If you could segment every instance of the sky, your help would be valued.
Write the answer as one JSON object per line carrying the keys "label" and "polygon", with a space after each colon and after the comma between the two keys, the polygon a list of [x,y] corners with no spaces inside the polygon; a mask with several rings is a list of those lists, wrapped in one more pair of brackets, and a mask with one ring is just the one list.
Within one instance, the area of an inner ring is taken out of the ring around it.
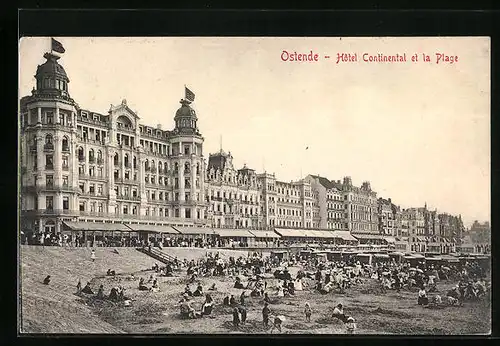
{"label": "sky", "polygon": [[[173,119],[186,85],[197,95],[193,106],[199,118],[198,125],[205,139],[204,156],[222,149],[232,152],[236,168],[246,165],[260,172],[275,173],[279,181],[297,180],[308,174],[317,174],[336,181],[350,175],[355,186],[369,180],[378,197],[389,198],[402,208],[427,206],[438,211],[461,215],[467,226],[475,220],[490,221],[490,39],[485,37],[397,38],[249,38],[196,37],[184,38],[95,38],[55,37],[67,50],[59,61],[69,75],[69,94],[82,108],[101,113],[125,99],[130,108],[136,111],[144,124],[170,129],[174,127]],[[29,95],[34,86],[36,67],[44,62],[43,54],[50,50],[50,37],[25,37],[20,40],[19,96]],[[363,62],[364,53],[374,56],[380,53],[385,55],[406,54],[407,61],[402,63]],[[318,55],[318,62],[282,61],[283,51]],[[336,63],[338,53],[357,54],[357,61]],[[456,62],[436,62],[436,53],[459,58]],[[424,61],[423,54],[430,56],[430,62]],[[410,60],[415,53],[419,61]]]}

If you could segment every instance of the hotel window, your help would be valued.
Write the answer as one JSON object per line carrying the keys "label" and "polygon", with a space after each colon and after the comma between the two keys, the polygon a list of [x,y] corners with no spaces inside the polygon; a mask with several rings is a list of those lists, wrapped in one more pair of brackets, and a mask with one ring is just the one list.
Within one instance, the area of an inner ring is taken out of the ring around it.
{"label": "hotel window", "polygon": [[130,174],[127,170],[125,173],[125,179],[129,180],[130,178]]}
{"label": "hotel window", "polygon": [[137,215],[137,208],[138,207],[134,206],[132,208],[132,213],[133,215]]}
{"label": "hotel window", "polygon": [[148,215],[149,217],[149,210],[150,212],[149,206],[148,208],[146,208],[145,212],[147,217]]}
{"label": "hotel window", "polygon": [[155,184],[155,176],[152,176],[151,179],[151,184]]}
{"label": "hotel window", "polygon": [[53,187],[53,175],[46,175],[46,186],[49,187]]}
{"label": "hotel window", "polygon": [[100,203],[98,205],[98,212],[101,213],[103,212],[103,205],[104,204]]}
{"label": "hotel window", "polygon": [[114,172],[114,178],[115,180],[119,179],[119,172],[120,171],[116,170]]}
{"label": "hotel window", "polygon": [[94,175],[95,177],[95,167],[89,167],[89,176],[93,177]]}
{"label": "hotel window", "polygon": [[128,214],[128,208],[129,207],[125,206],[123,208],[123,214]]}
{"label": "hotel window", "polygon": [[124,193],[124,196],[129,196],[129,187],[124,187],[124,191],[123,189]]}
{"label": "hotel window", "polygon": [[149,183],[149,175],[146,175],[145,178],[145,182],[148,183]]}
{"label": "hotel window", "polygon": [[97,195],[101,196],[103,193],[103,186],[104,185],[100,184],[97,186]]}
{"label": "hotel window", "polygon": [[175,201],[178,201],[179,199],[179,193],[176,192],[175,195]]}
{"label": "hotel window", "polygon": [[62,176],[63,181],[62,183],[63,187],[68,187],[68,176]]}
{"label": "hotel window", "polygon": [[133,197],[137,197],[137,190],[135,189],[133,190],[132,191],[132,195]]}
{"label": "hotel window", "polygon": [[63,210],[69,210],[69,197],[65,197],[67,196],[63,197]]}
{"label": "hotel window", "polygon": [[93,203],[90,203],[90,212],[95,212],[95,202],[91,202]]}
{"label": "hotel window", "polygon": [[49,124],[53,124],[54,122],[54,117],[53,112],[47,112],[46,115],[46,123]]}
{"label": "hotel window", "polygon": [[114,189],[116,196],[119,196],[119,189],[120,188],[116,187]]}
{"label": "hotel window", "polygon": [[90,184],[89,187],[89,192],[90,194],[94,194],[95,192],[95,184]]}
{"label": "hotel window", "polygon": [[151,199],[154,200],[156,199],[156,194],[157,193],[153,192],[151,194]]}
{"label": "hotel window", "polygon": [[180,212],[179,214],[179,209],[175,209],[175,217],[179,217],[179,216]]}
{"label": "hotel window", "polygon": [[84,210],[85,212],[85,202],[80,202],[79,205],[79,211],[83,212]]}
{"label": "hotel window", "polygon": [[68,156],[64,155],[63,157],[62,155],[62,167],[63,169],[67,169],[69,167],[68,162]]}
{"label": "hotel window", "polygon": [[53,210],[53,196],[47,196],[46,199],[46,209],[49,210]]}
{"label": "hotel window", "polygon": [[195,194],[197,195],[197,199],[196,197],[197,201],[200,201],[200,193]]}
{"label": "hotel window", "polygon": [[190,194],[191,193],[187,192],[185,194],[185,200],[188,201],[190,200]]}
{"label": "hotel window", "polygon": [[179,188],[179,183],[178,178],[175,178],[174,183],[174,188],[177,189]]}
{"label": "hotel window", "polygon": [[159,192],[159,200],[163,200],[163,192]]}
{"label": "hotel window", "polygon": [[190,149],[188,145],[185,145],[184,148],[184,153],[185,155],[189,155],[190,153]]}
{"label": "hotel window", "polygon": [[158,179],[158,184],[161,184],[159,185],[163,184],[163,177],[160,176]]}
{"label": "hotel window", "polygon": [[103,177],[103,169],[102,167],[98,167],[97,172],[98,172],[97,176],[98,174],[98,177]]}
{"label": "hotel window", "polygon": [[53,169],[53,155],[46,155],[46,169]]}
{"label": "hotel window", "polygon": [[34,154],[33,157],[33,169],[36,170],[37,168],[37,154]]}
{"label": "hotel window", "polygon": [[85,185],[84,183],[80,183],[79,186],[81,193],[85,193]]}
{"label": "hotel window", "polygon": [[187,208],[185,211],[185,217],[187,218],[191,218],[191,209]]}
{"label": "hotel window", "polygon": [[164,211],[164,216],[167,217],[169,216],[169,211],[166,207]]}
{"label": "hotel window", "polygon": [[185,178],[185,188],[191,188],[190,180],[189,178]]}

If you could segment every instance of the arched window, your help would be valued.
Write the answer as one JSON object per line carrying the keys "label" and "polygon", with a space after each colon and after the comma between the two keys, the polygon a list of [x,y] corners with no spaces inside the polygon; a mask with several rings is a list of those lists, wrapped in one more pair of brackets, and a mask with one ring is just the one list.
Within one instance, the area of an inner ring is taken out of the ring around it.
{"label": "arched window", "polygon": [[155,166],[155,161],[153,160],[151,160],[151,168],[153,171],[156,167]]}
{"label": "arched window", "polygon": [[62,140],[62,150],[65,151],[69,151],[69,140],[67,136],[64,136]]}
{"label": "arched window", "polygon": [[165,160],[164,165],[164,173],[167,174],[168,170],[169,167],[167,162]]}
{"label": "arched window", "polygon": [[125,167],[129,167],[129,158],[128,154],[125,154],[124,157],[124,161]]}
{"label": "arched window", "polygon": [[92,161],[94,160],[94,151],[95,150],[91,149],[89,151],[89,160]]}
{"label": "arched window", "polygon": [[47,134],[45,138],[45,144],[48,145],[52,145],[53,143],[53,138],[51,134]]}
{"label": "arched window", "polygon": [[119,161],[119,156],[117,152],[114,156],[114,165],[117,166]]}
{"label": "arched window", "polygon": [[144,165],[145,169],[148,170],[149,168],[149,160],[146,159]]}
{"label": "arched window", "polygon": [[78,155],[79,161],[84,161],[84,149],[81,147],[79,147],[78,150]]}
{"label": "arched window", "polygon": [[190,173],[190,165],[187,161],[184,166],[184,173]]}
{"label": "arched window", "polygon": [[161,172],[163,168],[161,160],[160,162],[159,160],[158,165],[159,172]]}
{"label": "arched window", "polygon": [[97,152],[97,158],[101,163],[102,161],[102,152],[103,151],[99,150]]}

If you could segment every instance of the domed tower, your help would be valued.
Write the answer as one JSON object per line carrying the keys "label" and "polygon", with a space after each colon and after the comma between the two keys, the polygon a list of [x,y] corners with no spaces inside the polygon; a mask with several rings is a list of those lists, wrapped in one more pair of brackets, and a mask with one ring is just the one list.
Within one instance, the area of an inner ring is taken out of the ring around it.
{"label": "domed tower", "polygon": [[177,111],[174,118],[175,124],[175,128],[172,132],[170,137],[171,149],[171,164],[173,168],[174,191],[174,216],[187,219],[186,222],[191,220],[196,224],[203,225],[206,223],[205,214],[205,173],[206,169],[203,154],[203,145],[204,139],[201,135],[197,126],[197,116],[195,111],[191,106],[188,95],[188,89],[186,89],[186,99],[180,100],[181,106]]}
{"label": "domed tower", "polygon": [[180,102],[182,106],[178,109],[174,118],[175,124],[175,131],[181,134],[192,135],[199,135],[199,131],[197,125],[197,121],[198,119],[195,110],[190,107],[191,102],[183,99]]}
{"label": "domed tower", "polygon": [[21,153],[20,157],[21,165],[21,211],[22,225],[24,233],[47,234],[59,232],[62,220],[78,216],[77,204],[78,200],[78,174],[75,150],[77,141],[76,116],[78,105],[70,97],[68,91],[69,79],[64,69],[57,61],[61,58],[51,53],[44,53],[46,61],[36,69],[36,89],[33,88],[31,95],[23,97],[20,102],[21,130]]}

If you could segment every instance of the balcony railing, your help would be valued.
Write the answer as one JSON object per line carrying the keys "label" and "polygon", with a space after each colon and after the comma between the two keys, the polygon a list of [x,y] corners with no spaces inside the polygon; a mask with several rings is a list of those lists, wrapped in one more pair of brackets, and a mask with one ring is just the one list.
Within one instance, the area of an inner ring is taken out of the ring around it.
{"label": "balcony railing", "polygon": [[52,144],[45,144],[44,147],[44,151],[53,151],[54,149],[54,145]]}
{"label": "balcony railing", "polygon": [[69,146],[63,146],[62,148],[62,152],[70,152],[70,150]]}
{"label": "balcony railing", "polygon": [[89,157],[89,163],[93,164],[93,162],[94,164],[96,160],[95,157],[91,157],[93,156]]}
{"label": "balcony railing", "polygon": [[45,169],[49,170],[53,170],[54,167],[53,164],[46,164],[45,167]]}
{"label": "balcony railing", "polygon": [[78,158],[79,162],[85,162],[85,157],[83,156],[79,156]]}
{"label": "balcony railing", "polygon": [[99,165],[103,165],[103,159],[101,158],[97,158],[97,164]]}
{"label": "balcony railing", "polygon": [[140,201],[140,197],[138,196],[122,195],[116,197],[117,200],[121,200],[136,201]]}

